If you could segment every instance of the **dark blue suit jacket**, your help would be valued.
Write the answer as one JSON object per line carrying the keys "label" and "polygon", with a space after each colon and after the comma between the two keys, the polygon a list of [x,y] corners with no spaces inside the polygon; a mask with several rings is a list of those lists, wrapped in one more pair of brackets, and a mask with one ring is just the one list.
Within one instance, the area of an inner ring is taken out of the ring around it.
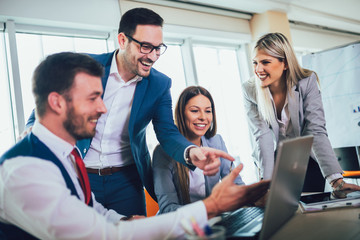
{"label": "dark blue suit jacket", "polygon": [[[151,163],[151,158],[146,143],[146,128],[151,120],[157,137],[157,138],[166,153],[174,159],[181,163],[186,164],[184,160],[184,152],[187,146],[194,145],[180,134],[173,121],[172,106],[172,101],[170,93],[171,79],[157,70],[152,68],[148,77],[144,78],[137,83],[133,101],[129,123],[129,134],[132,153],[140,176],[144,186],[152,197],[156,199],[154,191],[152,170]],[[96,55],[89,54],[105,67],[105,73],[102,79],[102,84],[105,91],[113,55],[115,52]],[[76,143],[84,158],[88,150],[92,139],[85,139]],[[34,121],[34,113],[26,125],[32,125]]]}

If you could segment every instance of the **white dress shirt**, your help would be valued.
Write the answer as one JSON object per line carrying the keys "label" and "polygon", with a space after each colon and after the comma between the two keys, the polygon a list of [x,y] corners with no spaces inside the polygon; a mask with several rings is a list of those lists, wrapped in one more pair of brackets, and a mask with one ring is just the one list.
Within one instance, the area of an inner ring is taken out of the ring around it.
{"label": "white dress shirt", "polygon": [[135,163],[132,155],[129,137],[128,128],[130,113],[137,82],[142,81],[141,77],[137,76],[127,82],[122,79],[117,68],[116,59],[117,51],[113,56],[108,79],[105,88],[103,100],[108,111],[99,118],[96,127],[96,133],[92,140],[90,147],[84,159],[86,167],[96,169],[117,166],[126,166]]}
{"label": "white dress shirt", "polygon": [[0,167],[0,222],[14,224],[40,239],[161,239],[183,237],[184,233],[180,223],[181,219],[189,219],[193,216],[201,227],[207,223],[207,214],[204,204],[200,201],[182,208],[175,212],[158,217],[126,222],[118,221],[122,216],[111,210],[107,210],[93,198],[94,208],[89,207],[84,203],[82,190],[76,178],[76,173],[69,155],[73,146],[56,136],[36,121],[32,131],[60,160],[69,174],[81,199],[71,194],[62,175],[60,170],[54,163],[37,158],[20,156],[5,161]]}
{"label": "white dress shirt", "polygon": [[189,171],[189,190],[190,202],[196,202],[196,201],[204,199],[206,196],[205,182],[205,178],[202,170],[198,168],[197,167],[194,171],[190,170]]}

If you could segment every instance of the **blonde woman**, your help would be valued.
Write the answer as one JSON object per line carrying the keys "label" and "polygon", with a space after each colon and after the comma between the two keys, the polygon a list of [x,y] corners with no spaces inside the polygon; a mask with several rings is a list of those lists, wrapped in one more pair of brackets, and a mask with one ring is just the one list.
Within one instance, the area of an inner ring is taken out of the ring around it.
{"label": "blonde woman", "polygon": [[314,135],[314,141],[311,156],[309,163],[303,191],[324,191],[325,178],[335,190],[351,189],[360,190],[360,187],[352,184],[344,183],[342,176],[342,170],[336,158],[328,138],[325,123],[324,112],[316,73],[300,67],[293,50],[286,37],[280,33],[270,33],[261,37],[257,42],[254,49],[253,67],[255,76],[243,84],[243,89],[249,125],[255,139],[256,145],[253,155],[261,178],[270,180],[274,167],[274,158],[278,144],[281,140],[306,135]]}
{"label": "blonde woman", "polygon": [[[159,214],[174,211],[183,205],[203,199],[210,195],[212,188],[224,177],[231,171],[231,162],[225,159],[221,159],[220,171],[215,176],[205,176],[198,167],[193,171],[183,165],[178,163],[165,153],[159,144],[154,150],[153,161],[154,185],[159,207]],[[180,132],[191,142],[196,146],[209,147],[221,150],[227,152],[225,144],[221,136],[216,133],[216,119],[214,102],[209,92],[204,88],[197,86],[192,86],[185,89],[180,96],[175,109],[175,122],[178,127]],[[236,184],[244,184],[240,176],[235,179]]]}

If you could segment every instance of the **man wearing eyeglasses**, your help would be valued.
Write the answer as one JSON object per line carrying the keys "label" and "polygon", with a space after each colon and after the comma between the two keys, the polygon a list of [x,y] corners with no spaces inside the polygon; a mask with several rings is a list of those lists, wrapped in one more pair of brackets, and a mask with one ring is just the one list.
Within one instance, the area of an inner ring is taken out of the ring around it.
{"label": "man wearing eyeglasses", "polygon": [[104,91],[103,99],[108,111],[99,118],[97,122],[95,136],[91,139],[80,140],[76,143],[82,153],[89,177],[92,190],[98,202],[102,203],[106,208],[115,210],[122,215],[146,215],[143,185],[155,200],[150,154],[146,144],[146,128],[151,120],[157,137],[157,138],[165,151],[174,159],[192,168],[198,167],[204,170],[205,175],[213,175],[217,172],[220,165],[219,156],[233,161],[231,156],[221,151],[208,148],[196,148],[180,134],[173,121],[171,95],[170,96],[171,79],[165,75],[152,68],[152,66],[165,51],[167,47],[163,42],[163,35],[162,31],[163,19],[156,13],[151,10],[143,8],[135,8],[125,13],[122,17],[119,28],[118,41],[120,48],[114,52],[98,55],[89,55],[105,66],[105,75],[102,79]]}

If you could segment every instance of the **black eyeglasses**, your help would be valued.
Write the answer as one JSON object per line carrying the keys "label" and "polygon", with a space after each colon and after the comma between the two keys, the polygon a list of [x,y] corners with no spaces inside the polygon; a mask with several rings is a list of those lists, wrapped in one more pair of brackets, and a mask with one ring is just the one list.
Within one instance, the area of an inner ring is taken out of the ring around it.
{"label": "black eyeglasses", "polygon": [[155,49],[157,55],[159,56],[163,54],[166,51],[167,47],[164,43],[163,45],[163,43],[158,46],[154,46],[148,43],[142,42],[139,41],[126,34],[124,35],[129,38],[131,40],[139,44],[140,46],[140,52],[144,54],[148,54],[152,52]]}

